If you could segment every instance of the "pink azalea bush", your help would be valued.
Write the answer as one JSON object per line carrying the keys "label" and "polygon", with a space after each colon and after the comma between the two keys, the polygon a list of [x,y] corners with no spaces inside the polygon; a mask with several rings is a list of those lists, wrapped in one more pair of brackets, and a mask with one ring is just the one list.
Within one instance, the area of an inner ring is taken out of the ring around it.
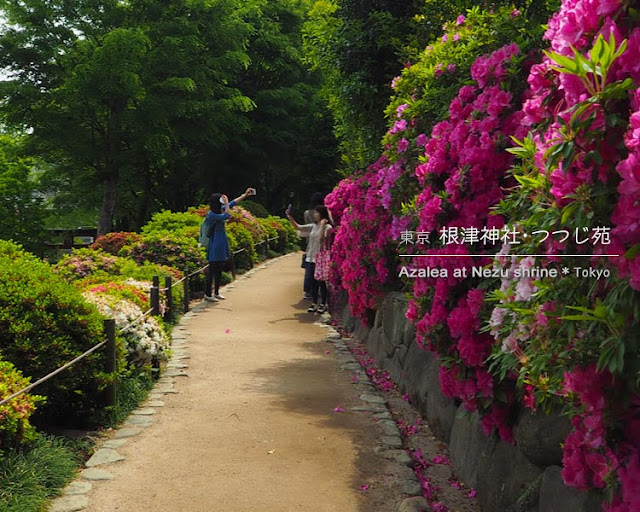
{"label": "pink azalea bush", "polygon": [[332,264],[330,276],[331,284],[336,287],[341,286],[349,291],[349,306],[352,314],[357,317],[366,318],[367,314],[375,309],[387,288],[391,267],[388,260],[391,253],[389,236],[391,216],[384,208],[380,190],[381,185],[378,173],[385,160],[381,159],[364,173],[347,178],[340,183],[336,189],[325,198],[325,203],[334,218],[341,226],[334,239],[331,250]]}
{"label": "pink azalea bush", "polygon": [[[406,229],[431,233],[430,242],[403,246],[401,251],[419,256],[403,262],[414,268],[446,268],[449,277],[418,279],[411,281],[412,298],[407,316],[415,323],[417,343],[439,357],[441,391],[460,400],[468,411],[478,411],[486,434],[496,429],[503,440],[514,442],[510,426],[518,406],[545,413],[559,405],[572,415],[572,431],[564,443],[563,479],[571,487],[605,489],[610,497],[606,510],[626,512],[640,508],[640,397],[635,370],[640,364],[637,341],[640,277],[640,29],[628,3],[565,0],[549,22],[545,37],[551,48],[542,60],[520,41],[475,54],[464,46],[475,23],[472,11],[445,25],[446,37],[426,49],[425,56],[393,81],[396,96],[389,108],[390,128],[384,139],[385,155],[368,171],[343,181],[330,197],[344,237],[334,254],[334,280],[347,288],[352,311],[363,319],[398,273],[398,250],[384,243],[384,235],[396,238]],[[517,277],[517,273],[534,268],[558,268],[558,264],[607,269],[609,278],[591,281],[574,275],[555,279]],[[531,237],[521,245],[512,244],[509,234],[564,230],[575,236],[562,243],[552,236],[543,241]],[[485,265],[500,271],[502,279],[456,278],[453,272]],[[602,228],[607,232],[589,243],[579,242],[579,235]],[[457,231],[466,244],[440,238],[443,229]],[[483,230],[498,235],[472,244],[472,237]],[[437,102],[449,93],[455,91],[446,113]],[[459,49],[474,59],[465,68]],[[520,12],[511,10],[507,16],[519,24]],[[547,258],[529,256],[542,252]]]}
{"label": "pink azalea bush", "polygon": [[[499,302],[492,313],[491,331],[497,342],[491,359],[504,371],[517,372],[523,403],[532,409],[551,403],[562,403],[572,415],[572,431],[564,443],[563,476],[565,483],[583,489],[606,489],[613,498],[604,508],[618,512],[637,510],[640,505],[638,456],[640,449],[638,438],[639,393],[635,371],[639,358],[634,339],[639,321],[637,291],[640,287],[639,222],[640,189],[637,185],[638,120],[640,73],[640,30],[627,4],[616,1],[600,3],[566,0],[550,21],[546,35],[551,49],[541,63],[533,67],[528,79],[529,97],[523,106],[524,120],[531,132],[517,150],[522,162],[512,170],[522,184],[500,210],[520,230],[567,230],[572,235],[564,244],[550,238],[542,242],[530,242],[506,250],[511,256],[498,258],[495,265],[505,268],[522,266],[528,259],[526,253],[543,252],[554,256],[535,263],[540,266],[551,266],[563,254],[619,254],[615,257],[561,258],[566,267],[589,267],[609,271],[608,279],[592,280],[571,276],[558,279],[525,280],[505,278],[493,297]],[[607,237],[598,237],[583,244],[578,234],[606,229]]]}
{"label": "pink azalea bush", "polygon": [[510,44],[486,56],[479,57],[470,69],[475,85],[464,85],[451,103],[449,119],[436,125],[426,146],[424,162],[416,167],[415,172],[422,189],[418,197],[418,231],[429,232],[437,242],[442,229],[476,230],[479,238],[475,244],[448,243],[414,248],[423,256],[414,258],[410,266],[417,268],[437,267],[447,269],[449,278],[414,279],[413,295],[407,315],[416,324],[416,343],[434,352],[441,359],[440,380],[445,396],[458,397],[469,411],[481,410],[483,414],[482,424],[488,434],[495,426],[505,440],[512,441],[511,432],[505,421],[510,403],[493,402],[495,384],[484,363],[491,351],[493,339],[489,334],[480,332],[485,291],[464,277],[454,277],[454,271],[489,264],[491,257],[451,257],[443,255],[481,253],[494,250],[493,245],[480,241],[481,228],[502,228],[503,219],[490,215],[490,208],[503,197],[503,188],[509,184],[505,176],[514,158],[504,150],[510,143],[510,135],[523,136],[522,118],[518,100],[511,95],[507,76],[521,52],[516,44]]}

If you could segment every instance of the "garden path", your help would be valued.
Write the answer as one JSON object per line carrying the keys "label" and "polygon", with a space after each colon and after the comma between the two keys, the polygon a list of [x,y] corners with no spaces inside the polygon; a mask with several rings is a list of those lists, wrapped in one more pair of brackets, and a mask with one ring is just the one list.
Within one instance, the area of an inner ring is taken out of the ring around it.
{"label": "garden path", "polygon": [[357,405],[359,392],[350,384],[351,373],[341,370],[333,354],[333,345],[323,342],[327,328],[314,324],[320,317],[306,312],[307,302],[302,300],[302,278],[299,253],[287,255],[224,291],[227,300],[208,305],[186,324],[190,357],[189,377],[177,377],[176,386],[180,393],[164,396],[165,406],[154,416],[158,422],[117,449],[127,459],[108,466],[114,480],[95,483],[89,495],[89,512],[235,512],[257,510],[264,512],[323,511],[355,512],[393,510],[378,502],[373,504],[376,494],[359,490],[368,475],[376,470],[377,460],[370,450],[379,440],[379,432],[365,415],[333,413],[333,408]]}

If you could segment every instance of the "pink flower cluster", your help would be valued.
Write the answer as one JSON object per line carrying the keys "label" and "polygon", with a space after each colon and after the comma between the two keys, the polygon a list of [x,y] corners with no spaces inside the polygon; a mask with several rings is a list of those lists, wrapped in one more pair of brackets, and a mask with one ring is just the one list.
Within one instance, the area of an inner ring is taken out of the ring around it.
{"label": "pink flower cluster", "polygon": [[363,344],[359,343],[352,348],[352,352],[354,357],[363,368],[370,379],[379,390],[386,392],[397,391],[397,387],[391,378],[389,372],[383,370],[376,365],[374,358],[370,356]]}
{"label": "pink flower cluster", "polygon": [[[577,400],[582,412],[571,420],[574,429],[565,441],[562,474],[566,483],[582,489],[607,487],[615,474],[620,486],[620,492],[616,494],[611,504],[605,504],[605,509],[609,512],[630,512],[640,509],[640,396],[633,395],[629,404],[619,403],[612,407],[612,403],[619,397],[620,381],[616,382],[607,371],[598,372],[593,364],[584,368],[577,368],[565,374],[565,390]],[[622,440],[613,448],[608,439],[608,431],[613,420],[623,425]]]}
{"label": "pink flower cluster", "polygon": [[[426,161],[415,169],[416,175],[424,190],[417,198],[420,209],[418,230],[435,233],[443,227],[501,227],[502,221],[498,216],[490,216],[490,207],[498,202],[503,195],[504,176],[512,162],[512,156],[503,149],[510,135],[523,136],[522,115],[515,107],[512,96],[502,85],[507,75],[511,59],[519,53],[518,45],[510,44],[485,57],[478,58],[472,67],[472,77],[478,86],[464,86],[450,105],[450,119],[436,125],[425,148]],[[426,250],[430,257],[414,258],[413,266],[446,268],[450,277],[446,279],[416,279],[407,316],[416,323],[417,342],[442,357],[456,356],[458,363],[440,369],[440,382],[445,395],[461,398],[466,408],[471,411],[478,410],[483,400],[493,397],[493,380],[483,362],[490,353],[493,339],[490,335],[479,332],[481,325],[480,313],[483,303],[483,291],[473,288],[460,295],[460,284],[465,278],[452,278],[454,269],[489,263],[489,258],[452,258],[439,255],[455,253],[469,254],[468,244]],[[501,409],[496,407],[490,413],[491,421],[487,420],[486,425],[496,425],[505,439],[511,440],[511,432],[498,421]]]}
{"label": "pink flower cluster", "polygon": [[390,236],[391,222],[391,215],[385,208],[380,193],[381,187],[379,171],[387,163],[384,157],[361,175],[345,178],[325,199],[325,203],[336,221],[340,223],[340,228],[336,235],[331,249],[332,267],[329,279],[334,287],[343,286],[349,293],[349,304],[352,315],[362,319],[366,318],[367,310],[373,310],[383,295],[390,271],[386,256],[387,248],[392,241]]}
{"label": "pink flower cluster", "polygon": [[584,409],[583,414],[577,416],[572,419],[573,430],[564,442],[563,466],[562,475],[565,483],[582,489],[595,488],[603,488],[606,480],[612,471],[616,469],[618,462],[615,455],[606,443],[606,438],[604,414],[606,407],[606,403],[604,390],[611,385],[611,374],[597,372],[594,365],[586,368],[577,368],[565,374],[565,391],[575,394],[578,400]]}
{"label": "pink flower cluster", "polygon": [[[581,148],[572,164],[566,167],[562,162],[548,174],[557,203],[561,207],[575,200],[572,196],[581,185],[593,185],[596,180],[605,184],[614,184],[621,179],[618,189],[619,195],[611,220],[613,227],[611,245],[597,250],[623,254],[631,246],[640,242],[640,153],[640,93],[636,90],[630,95],[631,111],[618,113],[629,118],[629,127],[626,134],[605,126],[605,113],[602,105],[595,103],[584,113],[595,115],[595,122],[589,126],[587,134],[576,134]],[[573,56],[572,46],[586,53],[600,34],[607,40],[613,34],[618,45],[627,38],[627,49],[614,63],[608,75],[609,83],[631,78],[636,84],[640,82],[640,27],[630,29],[626,18],[628,6],[620,0],[597,2],[589,0],[566,0],[550,21],[545,37],[549,40],[553,51],[566,56]],[[539,131],[536,139],[538,147],[538,160],[541,170],[545,172],[545,153],[554,142],[563,137],[563,124],[568,122],[576,105],[589,99],[590,95],[578,77],[552,70],[553,62],[546,57],[541,64],[534,66],[528,79],[531,96],[524,104],[525,122],[531,126],[543,122],[549,125],[546,130]],[[610,261],[619,269],[621,276],[630,276],[631,286],[640,290],[640,255],[631,260],[616,258]],[[598,162],[588,157],[594,150],[602,154]],[[623,137],[626,154],[619,152],[617,143]],[[594,132],[601,133],[600,137],[593,137]]]}

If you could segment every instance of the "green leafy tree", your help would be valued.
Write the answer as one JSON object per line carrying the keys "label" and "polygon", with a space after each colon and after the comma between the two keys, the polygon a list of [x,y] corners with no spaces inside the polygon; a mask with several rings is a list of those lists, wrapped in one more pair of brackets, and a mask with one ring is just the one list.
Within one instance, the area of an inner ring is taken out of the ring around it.
{"label": "green leafy tree", "polygon": [[0,238],[14,241],[21,244],[29,250],[36,251],[43,238],[43,226],[45,211],[43,204],[43,196],[39,191],[34,170],[35,164],[33,159],[21,157],[21,148],[22,142],[8,135],[0,135],[0,216],[3,220],[0,226]]}
{"label": "green leafy tree", "polygon": [[[55,164],[56,181],[73,185],[71,198],[76,205],[93,204],[100,193],[99,235],[111,231],[119,200],[124,195],[127,209],[142,202],[142,217],[157,182],[172,184],[168,177],[176,166],[184,172],[187,155],[193,164],[202,166],[203,148],[222,143],[245,125],[238,114],[250,110],[254,104],[233,85],[235,75],[246,67],[249,59],[244,51],[250,28],[239,15],[239,2],[231,0],[217,2],[174,0],[161,3],[145,1],[96,3],[91,1],[62,1],[36,0],[27,5],[16,0],[1,0],[0,5],[9,23],[0,36],[0,65],[9,70],[9,75],[1,84],[0,93],[5,105],[4,120],[8,125],[30,131],[31,150],[42,154]],[[174,173],[173,184],[185,176]]]}
{"label": "green leafy tree", "polygon": [[306,59],[312,69],[321,71],[325,79],[324,94],[334,118],[335,132],[340,141],[343,163],[347,170],[363,166],[375,160],[380,151],[379,143],[386,127],[383,113],[392,92],[389,84],[402,68],[402,56],[411,31],[413,17],[419,12],[421,1],[400,2],[389,0],[379,0],[366,2],[359,0],[317,0],[310,12],[310,18],[304,29]]}
{"label": "green leafy tree", "polygon": [[210,174],[209,190],[227,191],[240,190],[251,183],[258,187],[258,198],[268,210],[280,214],[289,202],[305,201],[316,189],[329,190],[336,182],[337,150],[330,114],[320,95],[321,81],[318,73],[310,73],[303,62],[302,39],[302,28],[310,4],[309,0],[257,0],[245,10],[248,22],[254,27],[247,50],[251,62],[238,81],[238,87],[255,102],[256,108],[248,114],[249,130],[233,139],[229,145],[211,157],[217,172]]}

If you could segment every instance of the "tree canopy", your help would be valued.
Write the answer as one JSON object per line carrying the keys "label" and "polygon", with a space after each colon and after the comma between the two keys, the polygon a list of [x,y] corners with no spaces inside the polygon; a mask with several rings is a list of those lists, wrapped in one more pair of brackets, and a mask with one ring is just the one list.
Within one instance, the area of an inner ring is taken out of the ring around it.
{"label": "tree canopy", "polygon": [[137,228],[160,208],[181,209],[203,202],[216,189],[233,195],[251,184],[261,188],[263,205],[274,210],[289,201],[289,194],[306,198],[313,189],[333,186],[334,143],[326,108],[318,97],[319,80],[302,66],[300,33],[308,5],[301,1],[185,0],[106,2],[67,0],[36,0],[26,3],[15,0],[1,0],[0,6],[8,23],[0,34],[0,63],[7,75],[0,83],[4,124],[13,130],[28,134],[25,150],[49,163],[42,180],[59,208],[99,208],[99,232]]}

